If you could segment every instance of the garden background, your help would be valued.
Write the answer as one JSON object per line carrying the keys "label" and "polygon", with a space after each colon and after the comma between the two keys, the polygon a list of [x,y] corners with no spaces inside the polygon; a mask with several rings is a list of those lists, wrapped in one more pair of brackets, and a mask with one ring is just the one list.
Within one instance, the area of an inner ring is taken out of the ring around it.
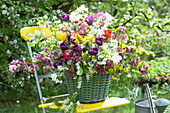
{"label": "garden background", "polygon": [[[62,13],[69,13],[74,10],[78,7],[83,4],[88,7],[91,12],[107,12],[111,14],[114,18],[114,28],[117,28],[119,26],[127,26],[132,33],[131,35],[137,44],[136,47],[138,51],[140,59],[146,61],[146,63],[151,64],[150,68],[148,73],[144,76],[132,69],[125,71],[120,72],[111,82],[109,96],[117,96],[126,98],[130,100],[131,104],[124,107],[119,108],[118,113],[134,113],[134,101],[140,99],[141,89],[141,84],[145,83],[149,84],[152,95],[154,99],[161,98],[165,98],[170,99],[170,90],[169,86],[170,80],[169,74],[170,75],[170,33],[169,35],[170,29],[170,0],[0,0],[0,27],[1,25],[0,34],[0,104],[0,112],[5,113],[18,113],[29,112],[27,113],[36,112],[41,112],[41,109],[37,108],[37,106],[40,102],[39,101],[37,89],[36,84],[33,73],[20,73],[15,76],[11,75],[9,71],[9,64],[13,59],[17,60],[22,60],[22,57],[29,58],[28,50],[25,41],[21,38],[19,30],[23,27],[33,26],[36,22],[36,18],[41,17],[45,18],[46,16],[50,18],[54,16],[60,17]],[[48,79],[41,81],[42,92],[44,97],[61,94],[67,93],[65,82],[61,84],[57,84]],[[109,110],[99,111],[100,113],[109,112]],[[165,112],[168,113],[170,110],[169,106]],[[121,75],[128,75],[125,77],[121,77]]]}

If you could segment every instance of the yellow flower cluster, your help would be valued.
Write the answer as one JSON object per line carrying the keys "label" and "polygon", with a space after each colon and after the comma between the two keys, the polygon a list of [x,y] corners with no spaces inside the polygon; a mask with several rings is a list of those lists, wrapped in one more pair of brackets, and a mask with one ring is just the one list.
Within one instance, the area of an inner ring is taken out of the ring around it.
{"label": "yellow flower cluster", "polygon": [[136,48],[136,52],[140,54],[142,54],[144,50],[145,49],[140,46],[139,45],[137,50]]}
{"label": "yellow flower cluster", "polygon": [[79,45],[87,43],[87,39],[88,40],[92,43],[96,42],[95,41],[95,37],[94,39],[93,36],[88,36],[82,37],[84,36],[80,35],[77,33],[75,37],[71,37],[76,40],[74,42],[78,44]]}

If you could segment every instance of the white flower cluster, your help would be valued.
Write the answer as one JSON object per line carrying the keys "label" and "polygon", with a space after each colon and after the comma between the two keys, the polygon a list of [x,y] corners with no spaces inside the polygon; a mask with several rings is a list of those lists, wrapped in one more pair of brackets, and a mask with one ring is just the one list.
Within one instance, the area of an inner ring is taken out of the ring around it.
{"label": "white flower cluster", "polygon": [[82,5],[78,8],[76,9],[78,10],[71,12],[71,14],[69,16],[71,21],[73,21],[71,22],[77,21],[81,19],[85,19],[83,18],[88,17],[88,14],[84,13],[89,11],[88,10],[85,6],[86,5]]}

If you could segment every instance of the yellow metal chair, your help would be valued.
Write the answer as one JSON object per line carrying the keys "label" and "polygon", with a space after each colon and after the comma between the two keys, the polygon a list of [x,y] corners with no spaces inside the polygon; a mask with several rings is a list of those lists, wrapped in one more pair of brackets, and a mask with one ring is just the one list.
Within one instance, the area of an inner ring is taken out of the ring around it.
{"label": "yellow metal chair", "polygon": [[[83,113],[99,110],[111,108],[119,108],[117,107],[127,105],[131,102],[124,98],[114,97],[109,97],[111,98],[107,98],[105,101],[96,103],[88,104],[82,104],[82,107],[77,107],[77,113]],[[40,27],[38,26],[34,26],[36,27],[25,27],[20,30],[21,37],[27,42],[27,44],[31,58],[32,58],[32,52],[31,48],[29,44],[29,41],[30,37],[26,35],[29,34],[34,34],[32,33],[36,30],[39,30],[40,33],[45,33],[45,37],[49,37],[53,34],[49,29]],[[39,79],[44,78],[51,77],[52,75],[53,74],[49,75],[45,75],[37,76],[37,72],[35,67],[33,63],[32,63],[34,67],[35,72],[34,73],[38,89],[40,99],[41,103],[38,107],[43,109],[43,113],[45,113],[45,108],[56,109],[60,109],[61,106],[57,106],[53,103],[48,103],[44,104],[43,102],[41,90],[39,82]],[[68,94],[64,94],[66,95],[57,96],[53,96],[55,97],[68,96]],[[115,110],[116,112],[116,109]]]}

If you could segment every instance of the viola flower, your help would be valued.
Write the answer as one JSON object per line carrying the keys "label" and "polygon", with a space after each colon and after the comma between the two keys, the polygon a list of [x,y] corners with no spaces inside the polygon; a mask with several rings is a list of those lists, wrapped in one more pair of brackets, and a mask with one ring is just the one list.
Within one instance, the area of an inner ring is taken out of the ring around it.
{"label": "viola flower", "polygon": [[91,15],[85,19],[85,21],[90,27],[93,23],[93,16]]}
{"label": "viola flower", "polygon": [[98,54],[98,50],[100,50],[96,47],[93,47],[90,51],[89,49],[89,54],[92,55],[97,55]]}
{"label": "viola flower", "polygon": [[71,59],[68,54],[70,53],[66,50],[65,49],[63,56],[64,54],[64,58],[67,59]]}
{"label": "viola flower", "polygon": [[122,40],[125,40],[127,37],[126,33],[124,36],[123,34]]}
{"label": "viola flower", "polygon": [[96,39],[96,43],[101,46],[103,43],[103,37],[97,37]]}
{"label": "viola flower", "polygon": [[62,65],[62,62],[60,61],[58,61],[56,62],[52,65],[56,68],[61,65]]}
{"label": "viola flower", "polygon": [[60,45],[61,50],[63,51],[68,50],[67,44],[64,42],[63,41]]}
{"label": "viola flower", "polygon": [[69,21],[69,15],[65,13],[66,14],[62,14],[61,19],[62,17],[63,21]]}
{"label": "viola flower", "polygon": [[76,44],[72,47],[73,51],[81,51],[81,47],[77,44]]}
{"label": "viola flower", "polygon": [[69,45],[71,42],[71,35],[68,35],[67,38]]}
{"label": "viola flower", "polygon": [[111,31],[109,29],[105,31],[104,30],[105,34],[104,36],[106,37],[105,40],[105,41],[109,40],[107,39],[111,37]]}
{"label": "viola flower", "polygon": [[122,58],[120,61],[124,59],[123,52],[119,52],[119,54]]}
{"label": "viola flower", "polygon": [[109,60],[107,60],[106,63],[108,67],[113,67],[114,66],[112,62]]}

